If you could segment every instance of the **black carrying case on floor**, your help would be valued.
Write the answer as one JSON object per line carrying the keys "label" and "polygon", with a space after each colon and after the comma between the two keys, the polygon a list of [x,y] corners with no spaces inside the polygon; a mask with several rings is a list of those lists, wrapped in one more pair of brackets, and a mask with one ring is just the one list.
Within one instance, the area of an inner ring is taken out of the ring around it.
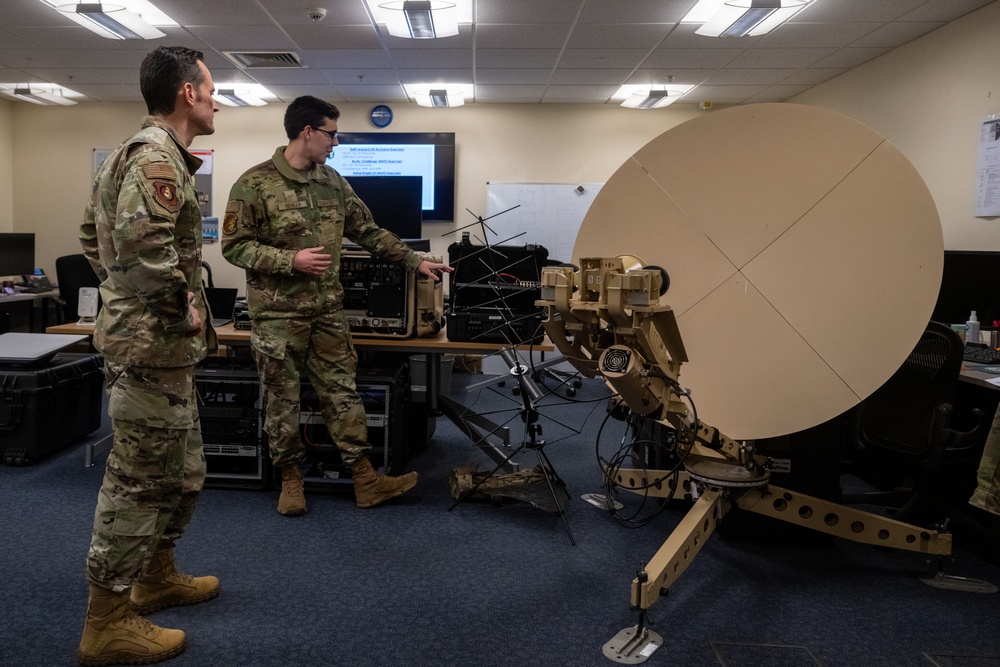
{"label": "black carrying case on floor", "polygon": [[47,363],[37,366],[0,365],[0,454],[7,465],[21,465],[33,463],[69,445],[100,427],[102,412],[102,393],[104,384],[103,363],[99,354],[58,353]]}

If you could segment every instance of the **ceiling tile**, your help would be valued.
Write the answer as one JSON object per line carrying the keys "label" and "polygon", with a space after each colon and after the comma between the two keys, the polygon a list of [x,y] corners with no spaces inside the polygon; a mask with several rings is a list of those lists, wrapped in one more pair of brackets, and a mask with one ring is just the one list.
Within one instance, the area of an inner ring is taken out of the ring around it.
{"label": "ceiling tile", "polygon": [[886,48],[861,48],[849,47],[837,51],[813,63],[811,67],[828,68],[853,68],[884,54],[892,49]]}
{"label": "ceiling tile", "polygon": [[781,49],[753,48],[745,51],[731,61],[727,66],[731,68],[803,68],[814,64],[833,53],[836,49],[828,48],[795,48]]}
{"label": "ceiling tile", "polygon": [[475,83],[512,85],[523,84],[529,85],[536,84],[547,84],[552,75],[552,69],[518,69],[486,68],[478,67],[475,72]]}
{"label": "ceiling tile", "polygon": [[559,56],[560,52],[554,49],[524,49],[514,50],[492,49],[478,49],[476,55],[476,67],[497,68],[550,68],[554,67]]}
{"label": "ceiling tile", "polygon": [[662,48],[654,51],[643,61],[643,67],[678,68],[717,68],[722,67],[731,62],[746,50],[741,48],[699,49],[675,48]]}
{"label": "ceiling tile", "polygon": [[362,83],[366,85],[398,83],[399,78],[397,71],[393,69],[355,68],[341,68],[320,70],[324,75],[329,83],[336,85],[347,84],[357,84]]}
{"label": "ceiling tile", "polygon": [[419,50],[415,49],[397,49],[392,54],[392,58],[396,67],[403,69],[426,68],[472,67],[473,61],[472,50],[458,49]]}
{"label": "ceiling tile", "polygon": [[693,2],[663,2],[663,0],[629,0],[625,2],[587,2],[582,11],[579,19],[580,23],[606,24],[623,23],[652,23],[671,24],[679,22],[694,4]]}
{"label": "ceiling tile", "polygon": [[311,67],[325,69],[348,68],[391,68],[392,64],[387,54],[381,50],[361,49],[357,50],[335,49],[333,50],[304,50],[300,54],[306,64]]}
{"label": "ceiling tile", "polygon": [[946,22],[954,20],[988,5],[993,0],[929,0],[922,3],[916,3],[913,10],[899,17],[903,21],[941,21]]}
{"label": "ceiling tile", "polygon": [[572,27],[568,25],[547,24],[533,25],[498,25],[486,24],[476,26],[476,49],[517,49],[526,48],[535,49],[546,48],[561,49],[565,45]]}
{"label": "ceiling tile", "polygon": [[244,70],[255,80],[269,88],[271,84],[291,85],[296,84],[307,84],[330,85],[322,71],[317,69],[293,69],[269,68]]}
{"label": "ceiling tile", "polygon": [[397,70],[400,82],[408,84],[417,83],[431,83],[435,82],[450,83],[471,83],[473,75],[471,68],[436,68],[432,69],[419,69]]}
{"label": "ceiling tile", "polygon": [[590,84],[621,85],[631,74],[633,70],[629,69],[569,69],[559,68],[552,73],[550,83],[554,85],[569,85],[574,84],[581,85]]}
{"label": "ceiling tile", "polygon": [[389,85],[362,85],[360,86],[350,85],[337,86],[338,92],[353,102],[361,102],[365,101],[376,102],[385,101],[406,100],[405,92],[401,86],[397,85],[393,86]]}
{"label": "ceiling tile", "polygon": [[558,100],[577,101],[604,101],[610,98],[617,90],[619,86],[587,86],[568,85],[564,86],[549,86],[546,90],[544,99],[548,101]]}
{"label": "ceiling tile", "polygon": [[539,102],[546,91],[546,86],[540,85],[477,85],[475,91],[477,101],[491,102],[498,101],[521,102]]}
{"label": "ceiling tile", "polygon": [[184,26],[228,26],[273,25],[274,23],[269,14],[256,3],[243,0],[157,0],[156,5],[173,20]]}
{"label": "ceiling tile", "polygon": [[871,33],[879,28],[883,24],[877,23],[799,23],[789,24],[762,36],[761,41],[753,48],[814,48],[823,47],[842,48]]}
{"label": "ceiling tile", "polygon": [[315,49],[380,49],[381,45],[373,25],[354,26],[316,25],[297,25],[287,26],[285,31],[297,47],[304,50]]}
{"label": "ceiling tile", "polygon": [[799,70],[793,69],[747,69],[733,69],[716,71],[705,79],[702,83],[709,85],[744,85],[749,84],[756,85],[760,84],[769,85],[781,82]]}
{"label": "ceiling tile", "polygon": [[[296,49],[296,44],[286,36],[285,32],[276,26],[248,25],[235,30],[230,27],[192,27],[188,29],[196,37],[202,41],[213,45],[216,49],[230,51],[280,51]],[[245,44],[253,44],[252,49],[246,49]]]}
{"label": "ceiling tile", "polygon": [[543,23],[553,23],[568,24],[573,23],[582,7],[586,4],[587,0],[504,0],[500,2],[493,0],[492,1],[476,3],[475,21],[485,23],[508,23],[512,24]]}
{"label": "ceiling tile", "polygon": [[559,60],[559,68],[626,68],[633,69],[642,64],[649,51],[644,49],[567,49]]}
{"label": "ceiling tile", "polygon": [[567,45],[568,49],[622,49],[653,48],[659,45],[667,36],[673,26],[661,24],[578,24],[573,30]]}
{"label": "ceiling tile", "polygon": [[877,29],[851,44],[852,47],[867,48],[876,48],[880,47],[891,48],[910,41],[922,35],[932,31],[942,26],[944,22],[897,22]]}

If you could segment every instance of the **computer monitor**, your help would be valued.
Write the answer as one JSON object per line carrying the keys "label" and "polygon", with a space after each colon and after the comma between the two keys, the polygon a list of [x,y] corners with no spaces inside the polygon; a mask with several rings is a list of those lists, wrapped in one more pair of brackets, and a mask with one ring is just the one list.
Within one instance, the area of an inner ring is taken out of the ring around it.
{"label": "computer monitor", "polygon": [[376,224],[404,239],[416,239],[422,237],[422,211],[421,207],[422,187],[422,176],[350,176],[346,178],[358,196],[368,207]]}
{"label": "computer monitor", "polygon": [[0,233],[0,276],[17,276],[34,274],[35,266],[35,233]]}
{"label": "computer monitor", "polygon": [[931,319],[946,324],[965,323],[974,309],[977,313],[977,318],[983,327],[992,327],[995,320],[1000,322],[1000,251],[987,251],[945,250],[942,277],[938,298]]}

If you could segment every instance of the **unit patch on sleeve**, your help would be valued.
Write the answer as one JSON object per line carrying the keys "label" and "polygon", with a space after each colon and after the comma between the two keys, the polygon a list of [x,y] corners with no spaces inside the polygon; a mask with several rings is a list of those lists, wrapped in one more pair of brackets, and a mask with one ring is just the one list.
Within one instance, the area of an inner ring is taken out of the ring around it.
{"label": "unit patch on sleeve", "polygon": [[237,216],[233,213],[227,213],[224,218],[223,227],[223,233],[226,235],[231,235],[235,233],[237,229]]}
{"label": "unit patch on sleeve", "polygon": [[176,212],[180,207],[180,203],[177,194],[176,186],[173,182],[155,181],[153,187],[156,200],[162,206],[169,211]]}

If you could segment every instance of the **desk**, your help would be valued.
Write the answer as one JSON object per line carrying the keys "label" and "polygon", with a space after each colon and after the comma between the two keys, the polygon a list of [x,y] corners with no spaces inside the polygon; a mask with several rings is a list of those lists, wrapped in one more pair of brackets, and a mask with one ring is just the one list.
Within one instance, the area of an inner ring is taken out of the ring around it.
{"label": "desk", "polygon": [[[42,301],[42,329],[48,333],[47,329],[48,323],[48,299],[53,298],[58,299],[60,294],[58,289],[52,289],[47,291],[39,293],[18,292],[12,295],[7,294],[0,292],[0,309],[5,304],[38,300]],[[34,332],[34,320],[33,315],[29,315],[29,331]]]}
{"label": "desk", "polygon": [[[480,342],[457,342],[447,340],[446,330],[442,329],[436,336],[423,338],[353,337],[355,347],[378,351],[391,351],[415,354],[425,354],[427,358],[427,392],[429,409],[437,411],[437,400],[440,389],[440,360],[442,354],[494,354],[510,346],[504,344]],[[220,342],[231,345],[249,345],[251,331],[246,329],[235,329],[231,323],[215,328]],[[45,332],[55,334],[80,334],[93,335],[94,323],[68,323],[45,328]],[[546,339],[530,347],[533,351],[550,352],[556,348]],[[518,349],[526,350],[530,346],[524,345]]]}
{"label": "desk", "polygon": [[963,361],[962,368],[960,374],[960,381],[969,384],[990,389],[996,391],[1000,391],[1000,386],[990,383],[989,380],[995,380],[1000,379],[1000,374],[987,373],[980,370],[984,365],[967,362]]}
{"label": "desk", "polygon": [[[461,354],[494,354],[510,347],[506,344],[478,342],[463,342],[449,341],[444,329],[433,337],[413,338],[352,337],[355,347],[369,350],[401,352],[425,355],[427,372],[426,391],[428,408],[432,414],[437,414],[439,409],[439,395],[441,387],[441,356],[446,353]],[[250,330],[235,329],[231,323],[215,328],[220,342],[231,345],[250,345]],[[45,328],[45,332],[52,334],[78,334],[93,335],[94,323],[68,323]],[[506,456],[493,445],[484,441],[479,446],[498,463],[505,461]],[[555,350],[554,345],[546,338],[540,343],[530,346],[533,351],[550,352]],[[457,414],[450,402],[446,414],[453,420],[466,421],[467,417]],[[466,426],[455,422],[475,440],[477,436]],[[94,454],[91,448],[85,455],[88,466]],[[530,347],[525,344],[517,349],[526,350]]]}

